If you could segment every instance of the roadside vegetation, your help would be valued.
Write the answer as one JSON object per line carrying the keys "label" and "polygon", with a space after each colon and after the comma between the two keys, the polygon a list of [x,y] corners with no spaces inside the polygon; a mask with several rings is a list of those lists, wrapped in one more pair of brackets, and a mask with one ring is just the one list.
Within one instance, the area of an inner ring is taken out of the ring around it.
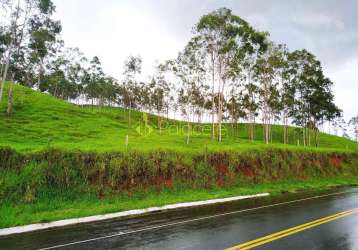
{"label": "roadside vegetation", "polygon": [[290,191],[307,188],[324,188],[342,185],[353,185],[358,183],[358,157],[357,152],[342,153],[297,151],[277,149],[242,152],[229,151],[221,152],[188,153],[169,151],[106,153],[67,152],[51,149],[47,151],[30,154],[22,154],[10,149],[1,149],[0,154],[2,160],[0,164],[0,227],[3,227],[68,218],[79,216],[90,215],[171,203],[221,197],[260,192],[270,192]]}
{"label": "roadside vegetation", "polygon": [[36,202],[19,204],[15,206],[9,203],[4,203],[0,208],[0,228],[4,228],[35,223],[42,223],[71,218],[77,218],[87,216],[110,213],[160,206],[177,203],[213,199],[268,192],[273,196],[282,194],[284,192],[297,192],[305,190],[324,190],[337,187],[358,185],[357,178],[343,176],[345,177],[323,178],[314,178],[307,180],[296,181],[292,180],[285,180],[272,183],[261,184],[241,185],[226,187],[217,187],[201,189],[188,189],[182,188],[164,189],[160,192],[150,189],[133,192],[130,196],[122,193],[98,199],[98,196],[94,193],[79,194],[73,190],[57,193],[49,193]]}

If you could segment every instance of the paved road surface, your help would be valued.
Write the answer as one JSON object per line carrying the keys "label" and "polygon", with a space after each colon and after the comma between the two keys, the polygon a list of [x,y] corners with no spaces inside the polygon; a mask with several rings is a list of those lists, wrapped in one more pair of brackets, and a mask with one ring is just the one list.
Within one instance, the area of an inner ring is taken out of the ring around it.
{"label": "paved road surface", "polygon": [[358,249],[358,188],[346,188],[320,192],[308,192],[296,194],[287,194],[276,197],[262,198],[198,208],[147,215],[132,219],[117,220],[81,225],[4,237],[0,237],[0,249],[38,249],[42,248],[61,249],[196,249],[225,249],[249,242],[243,249],[255,248],[262,249]]}

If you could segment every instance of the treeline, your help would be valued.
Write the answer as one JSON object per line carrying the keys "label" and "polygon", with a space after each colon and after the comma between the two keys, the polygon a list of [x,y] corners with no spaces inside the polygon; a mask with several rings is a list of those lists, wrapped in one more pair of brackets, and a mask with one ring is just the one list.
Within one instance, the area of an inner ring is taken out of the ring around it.
{"label": "treeline", "polygon": [[[269,40],[269,34],[255,29],[247,22],[225,8],[214,11],[202,17],[194,27],[193,36],[178,57],[157,65],[154,73],[148,81],[141,80],[142,60],[140,56],[131,56],[124,62],[123,80],[118,80],[104,73],[99,58],[87,59],[78,49],[66,48],[60,36],[61,24],[52,17],[55,7],[51,0],[0,0],[1,8],[0,37],[0,56],[2,81],[0,97],[2,101],[5,80],[10,81],[7,113],[12,113],[12,82],[23,84],[66,100],[86,102],[95,105],[121,106],[128,110],[128,119],[129,125],[131,120],[130,114],[133,109],[157,114],[162,117],[178,113],[189,122],[211,120],[212,126],[211,139],[222,140],[222,122],[229,122],[234,126],[241,120],[249,123],[251,140],[255,139],[255,123],[263,122],[265,143],[270,143],[272,138],[271,124],[282,122],[284,127],[283,143],[288,143],[288,131],[290,123],[302,127],[302,145],[319,144],[318,127],[325,122],[333,122],[341,117],[341,111],[334,103],[334,96],[331,89],[333,82],[324,75],[320,61],[311,53],[306,50],[289,51],[286,45],[275,43]],[[157,125],[161,126],[160,118]]]}

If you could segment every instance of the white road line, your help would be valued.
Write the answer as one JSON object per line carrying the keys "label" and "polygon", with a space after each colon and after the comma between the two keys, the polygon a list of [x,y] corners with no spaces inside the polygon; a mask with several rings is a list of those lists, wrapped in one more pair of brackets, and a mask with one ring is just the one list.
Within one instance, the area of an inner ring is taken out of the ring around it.
{"label": "white road line", "polygon": [[159,212],[182,208],[187,208],[212,204],[224,203],[225,202],[236,201],[245,199],[261,197],[271,195],[268,193],[258,193],[260,194],[251,195],[239,196],[224,198],[190,202],[178,203],[169,205],[165,205],[160,207],[151,207],[142,209],[138,209],[120,212],[99,215],[77,218],[61,220],[47,223],[41,223],[22,226],[0,229],[0,236],[4,236],[29,232],[40,230],[55,228],[73,225],[78,224],[94,222],[102,221],[111,219],[115,219],[124,218],[137,215],[142,215],[155,212]]}
{"label": "white road line", "polygon": [[74,245],[86,243],[106,239],[111,238],[128,235],[141,232],[153,230],[178,225],[209,219],[224,216],[256,210],[283,205],[309,200],[332,196],[341,194],[352,193],[352,191],[348,191],[346,192],[339,192],[323,195],[306,198],[285,202],[268,205],[252,208],[235,211],[219,214],[208,216],[187,220],[171,223],[164,224],[156,226],[148,227],[136,230],[125,232],[121,232],[116,234],[88,239],[89,240],[78,241],[70,243],[43,248],[39,250],[44,250],[55,249]]}

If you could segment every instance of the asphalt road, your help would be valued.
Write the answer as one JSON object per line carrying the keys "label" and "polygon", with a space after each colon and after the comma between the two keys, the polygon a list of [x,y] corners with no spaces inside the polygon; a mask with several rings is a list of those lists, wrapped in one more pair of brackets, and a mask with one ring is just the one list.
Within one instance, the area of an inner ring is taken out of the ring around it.
{"label": "asphalt road", "polygon": [[135,218],[115,220],[74,226],[5,237],[0,237],[0,249],[39,249],[43,248],[58,249],[198,249],[226,249],[230,247],[237,247],[241,245],[241,249],[338,249],[358,249],[358,188],[346,188],[320,192],[309,192],[294,194],[286,194],[274,197],[253,199],[206,207],[151,214]]}

